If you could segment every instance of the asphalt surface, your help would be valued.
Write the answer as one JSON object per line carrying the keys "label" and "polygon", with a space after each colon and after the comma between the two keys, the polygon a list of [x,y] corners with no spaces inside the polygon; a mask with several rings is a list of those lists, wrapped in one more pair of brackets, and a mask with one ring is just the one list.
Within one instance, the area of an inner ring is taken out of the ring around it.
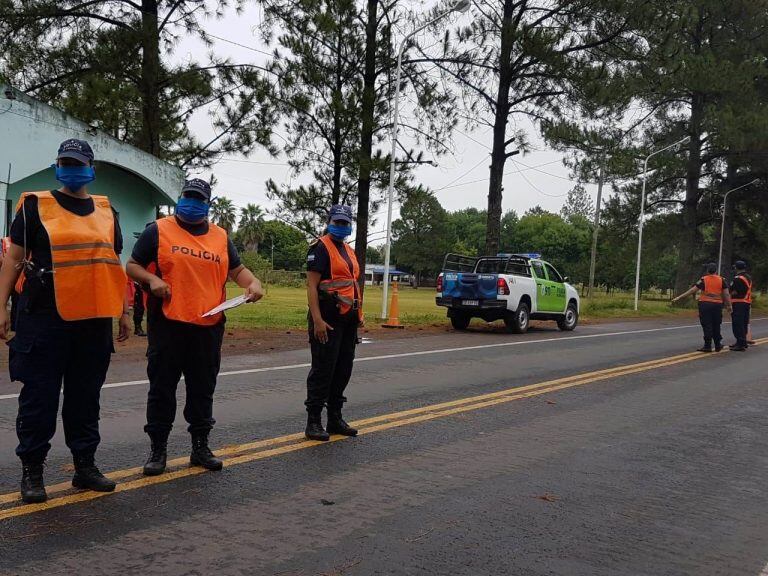
{"label": "asphalt surface", "polygon": [[[523,336],[483,333],[450,333],[361,345],[345,412],[348,420],[363,420],[361,436],[320,445],[290,436],[304,429],[303,399],[308,353],[304,350],[269,355],[255,354],[226,357],[216,399],[213,447],[224,447],[227,458],[223,472],[199,474],[181,463],[155,485],[128,471],[121,480],[122,492],[90,500],[91,494],[58,487],[52,491],[51,508],[25,507],[14,497],[20,468],[13,454],[17,385],[0,376],[0,574],[259,574],[293,576],[357,574],[472,575],[762,575],[768,561],[768,375],[768,342],[746,352],[705,356],[688,353],[700,346],[700,327],[659,321],[584,326],[569,334],[542,328]],[[146,388],[143,364],[116,361],[102,396],[102,446],[97,458],[105,473],[142,465],[149,448],[143,430]],[[49,457],[46,479],[49,485],[65,482],[72,476],[60,432]],[[188,441],[180,409],[169,452],[178,458],[187,455]],[[768,320],[753,323],[755,338],[768,337]]]}

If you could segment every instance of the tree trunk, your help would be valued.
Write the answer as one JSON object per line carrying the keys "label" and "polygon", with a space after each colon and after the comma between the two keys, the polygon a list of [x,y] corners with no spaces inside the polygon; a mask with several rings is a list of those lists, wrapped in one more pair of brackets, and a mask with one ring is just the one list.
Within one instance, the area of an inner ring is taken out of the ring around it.
{"label": "tree trunk", "polygon": [[675,283],[675,291],[679,294],[689,288],[697,272],[695,259],[698,234],[698,207],[700,196],[699,183],[701,172],[701,128],[704,112],[704,97],[700,94],[694,94],[691,104],[691,113],[689,133],[690,137],[689,150],[686,172],[686,191],[682,214],[682,227],[679,239],[679,251],[678,268]]}
{"label": "tree trunk", "polygon": [[502,187],[503,173],[507,157],[506,148],[506,130],[510,108],[509,95],[512,80],[511,55],[514,39],[514,32],[512,18],[516,3],[512,0],[505,0],[501,34],[501,41],[499,63],[499,84],[496,100],[489,184],[485,251],[489,256],[498,253],[500,244],[503,188]]}
{"label": "tree trunk", "polygon": [[156,156],[161,156],[160,139],[160,122],[159,95],[158,91],[160,71],[159,39],[158,22],[158,0],[142,0],[142,65],[142,74],[139,84],[142,103],[142,124],[138,144],[139,148]]}
{"label": "tree trunk", "polygon": [[370,195],[372,163],[372,149],[375,113],[375,100],[377,29],[378,0],[367,0],[367,16],[364,79],[361,113],[361,141],[359,161],[357,223],[355,250],[361,271],[365,271],[366,253],[368,242],[369,199]]}

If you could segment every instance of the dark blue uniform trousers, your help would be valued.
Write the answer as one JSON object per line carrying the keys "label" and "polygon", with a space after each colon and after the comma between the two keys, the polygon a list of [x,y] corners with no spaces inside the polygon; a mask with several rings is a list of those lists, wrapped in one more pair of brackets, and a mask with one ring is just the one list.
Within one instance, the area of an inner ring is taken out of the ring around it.
{"label": "dark blue uniform trousers", "polygon": [[147,373],[150,382],[147,407],[147,423],[144,429],[153,441],[165,442],[171,432],[176,414],[176,393],[178,384],[183,374],[185,381],[186,394],[184,417],[188,424],[188,430],[192,435],[209,433],[215,423],[213,415],[213,401],[217,378],[221,362],[221,351],[225,325],[223,321],[213,326],[202,326],[169,320],[162,316],[150,316],[148,323]]}
{"label": "dark blue uniform trousers", "polygon": [[311,369],[307,379],[307,398],[305,402],[306,409],[310,415],[319,415],[325,405],[330,412],[340,412],[346,400],[344,393],[352,375],[359,321],[356,311],[343,316],[329,317],[326,321],[334,329],[328,331],[328,343],[322,344],[314,338],[314,326],[311,316],[308,317],[309,323],[308,329],[312,359]]}
{"label": "dark blue uniform trousers", "polygon": [[733,311],[732,316],[732,329],[737,345],[747,347],[747,335],[750,318],[750,314],[751,304],[743,302],[736,302],[732,304]]}
{"label": "dark blue uniform trousers", "polygon": [[50,441],[55,434],[59,400],[62,388],[64,394],[62,417],[66,444],[75,456],[94,455],[100,441],[99,428],[100,392],[105,380],[113,348],[112,319],[99,319],[79,321],[64,321],[55,313],[29,313],[21,312],[17,320],[15,337],[9,342],[9,370],[11,380],[22,382],[16,426],[19,443],[15,453],[25,462],[43,462],[50,448]]}
{"label": "dark blue uniform trousers", "polygon": [[721,328],[723,313],[722,314],[723,305],[719,303],[709,302],[698,302],[700,322],[702,326],[704,335],[704,341],[705,347],[711,347],[713,341],[716,347],[720,346],[722,341]]}

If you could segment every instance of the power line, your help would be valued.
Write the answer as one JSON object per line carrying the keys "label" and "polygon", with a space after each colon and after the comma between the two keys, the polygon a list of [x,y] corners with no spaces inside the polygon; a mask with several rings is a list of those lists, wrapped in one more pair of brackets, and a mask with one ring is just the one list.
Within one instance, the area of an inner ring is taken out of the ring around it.
{"label": "power line", "polygon": [[206,32],[206,35],[211,37],[217,40],[237,46],[246,49],[262,54],[272,57],[274,55],[270,52],[265,51],[246,45],[224,38],[219,37],[210,33]]}
{"label": "power line", "polygon": [[[534,166],[529,166],[523,169],[519,169],[510,171],[503,174],[505,176],[520,173],[529,170],[534,170],[539,167],[554,164],[560,162],[560,159],[544,163]],[[446,189],[459,187],[471,184],[488,181],[491,179],[488,177],[453,185],[445,186],[437,190],[438,191]]]}
{"label": "power line", "polygon": [[[553,198],[562,197],[566,196],[568,194],[557,194],[555,195],[544,192],[532,183],[524,173],[520,170],[520,174],[523,178],[528,184],[529,186],[542,195]],[[517,165],[517,162],[512,158],[509,159],[513,162],[513,164]]]}
{"label": "power line", "polygon": [[471,168],[461,175],[450,182],[446,185],[434,191],[436,192],[452,186],[451,185],[460,180],[476,169],[482,162],[486,161],[487,157],[484,157]]}
{"label": "power line", "polygon": [[527,168],[546,175],[563,180],[573,183],[573,179],[555,174],[541,170],[536,167],[530,166],[518,160],[515,162]]}
{"label": "power line", "polygon": [[227,158],[223,158],[218,161],[227,162],[246,163],[250,164],[265,165],[290,166],[290,164],[286,162],[267,162],[241,159]]}

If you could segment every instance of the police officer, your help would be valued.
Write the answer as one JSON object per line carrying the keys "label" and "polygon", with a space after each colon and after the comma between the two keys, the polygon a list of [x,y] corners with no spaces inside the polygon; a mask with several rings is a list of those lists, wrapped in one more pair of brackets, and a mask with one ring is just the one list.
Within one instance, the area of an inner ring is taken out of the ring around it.
{"label": "police officer", "polygon": [[147,371],[150,383],[147,408],[147,423],[144,429],[151,439],[151,453],[143,469],[145,475],[157,475],[165,472],[167,456],[167,440],[175,419],[177,386],[182,374],[185,378],[186,400],[184,414],[192,440],[190,463],[211,470],[220,470],[223,462],[213,455],[208,444],[209,434],[215,422],[213,415],[213,397],[220,365],[225,318],[222,313],[202,316],[225,300],[225,283],[229,278],[244,289],[249,301],[257,301],[263,294],[261,283],[241,262],[236,250],[225,230],[207,220],[212,192],[209,183],[198,178],[184,183],[175,215],[161,219],[145,228],[135,245],[127,269],[130,276],[147,287],[148,351]]}
{"label": "police officer", "polygon": [[[328,441],[331,434],[354,436],[358,433],[342,419],[342,408],[345,401],[344,392],[351,377],[357,339],[357,328],[363,324],[360,270],[354,251],[343,240],[352,234],[352,210],[350,206],[334,205],[330,209],[327,233],[310,246],[307,260],[308,328],[312,359],[312,365],[307,381],[307,398],[305,404],[308,414],[306,437],[313,440]],[[327,407],[327,428],[323,429],[321,416],[324,405]]]}
{"label": "police officer", "polygon": [[713,351],[712,346],[714,342],[714,350],[718,352],[723,349],[721,332],[722,316],[722,310],[724,305],[732,312],[729,293],[726,281],[723,277],[717,274],[717,264],[709,263],[706,267],[706,274],[686,292],[671,301],[676,302],[690,295],[700,292],[698,304],[700,322],[702,326],[704,335],[704,346],[697,350],[705,353]]}
{"label": "police officer", "polygon": [[11,229],[11,244],[0,272],[0,337],[6,338],[10,329],[6,304],[22,271],[15,336],[10,342],[9,368],[11,380],[22,382],[16,426],[19,443],[16,452],[22,462],[21,496],[25,502],[44,502],[47,498],[43,478],[43,465],[55,432],[60,390],[64,393],[62,416],[66,444],[72,452],[75,468],[72,486],[106,492],[114,490],[115,482],[103,476],[95,464],[94,456],[100,441],[99,429],[100,395],[113,350],[112,319],[120,316],[118,341],[127,340],[129,327],[125,288],[126,278],[118,256],[122,248],[122,238],[117,216],[106,197],[88,195],[87,186],[95,178],[93,150],[86,141],[71,139],[61,143],[56,161],[56,178],[63,185],[58,190],[23,193]]}
{"label": "police officer", "polygon": [[746,263],[740,260],[735,262],[733,267],[735,274],[734,278],[730,286],[730,293],[733,311],[732,314],[732,327],[734,336],[736,340],[735,344],[728,347],[733,351],[745,351],[748,347],[748,329],[750,320],[750,316],[752,297],[752,280],[746,271]]}

